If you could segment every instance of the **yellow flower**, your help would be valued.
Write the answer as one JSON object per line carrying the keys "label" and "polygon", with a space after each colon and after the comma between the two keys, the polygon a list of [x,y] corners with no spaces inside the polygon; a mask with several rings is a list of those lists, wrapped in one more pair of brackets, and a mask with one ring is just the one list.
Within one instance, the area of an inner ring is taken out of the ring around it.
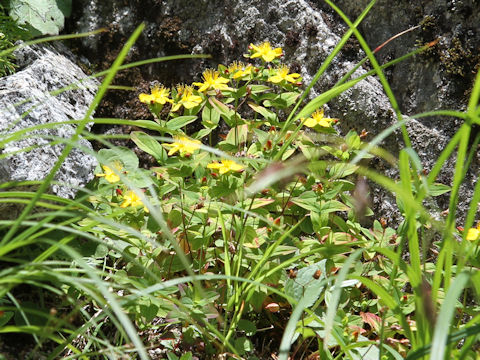
{"label": "yellow flower", "polygon": [[222,175],[231,171],[237,172],[243,170],[244,166],[241,165],[232,160],[221,160],[221,162],[217,162],[211,163],[207,165],[207,168],[211,169],[215,169],[219,171],[220,175]]}
{"label": "yellow flower", "polygon": [[308,118],[304,123],[305,126],[313,128],[317,126],[318,125],[322,127],[331,127],[332,123],[336,123],[338,121],[337,119],[327,118],[324,117],[324,112],[323,108],[319,110],[316,110],[312,115],[312,117]]}
{"label": "yellow flower", "polygon": [[187,109],[195,108],[194,107],[199,105],[202,101],[201,97],[193,94],[193,90],[194,90],[192,86],[179,85],[177,88],[177,93],[180,98],[173,106],[171,111],[174,112],[178,110],[182,105]]}
{"label": "yellow flower", "polygon": [[121,203],[120,207],[122,208],[131,207],[135,207],[140,205],[144,206],[144,210],[145,212],[149,212],[148,208],[145,206],[140,198],[134,191],[130,190],[123,195],[123,197],[124,201]]}
{"label": "yellow flower", "polygon": [[282,56],[283,51],[282,48],[278,48],[272,49],[270,44],[269,42],[265,42],[260,45],[256,46],[257,45],[250,44],[251,49],[253,49],[254,53],[249,57],[254,58],[260,57],[266,62],[270,62],[279,57]]}
{"label": "yellow flower", "polygon": [[114,161],[113,166],[116,169],[114,170],[110,167],[105,165],[101,165],[104,171],[104,173],[96,174],[97,177],[103,177],[110,183],[115,183],[121,180],[118,174],[119,173],[123,171],[123,167],[120,161]]}
{"label": "yellow flower", "polygon": [[167,102],[173,103],[172,102],[172,101],[169,97],[170,93],[170,89],[163,87],[164,86],[157,86],[153,87],[150,94],[141,93],[139,96],[139,100],[143,103],[150,104],[159,104],[163,105]]}
{"label": "yellow flower", "polygon": [[476,228],[470,228],[467,233],[466,240],[472,241],[476,241],[480,236],[480,223],[479,221]]}
{"label": "yellow flower", "polygon": [[235,61],[227,68],[229,74],[230,74],[233,79],[237,79],[242,78],[246,76],[251,75],[254,68],[251,64],[245,65],[244,63]]}
{"label": "yellow flower", "polygon": [[226,85],[229,81],[229,79],[220,76],[220,73],[211,69],[207,69],[207,70],[203,72],[203,76],[204,83],[194,82],[193,85],[199,86],[198,92],[202,92],[213,89],[214,90],[229,90],[230,88]]}
{"label": "yellow flower", "polygon": [[176,152],[180,152],[180,156],[184,157],[184,156],[188,154],[192,154],[195,150],[199,149],[202,141],[189,139],[188,137],[182,136],[174,136],[174,143],[165,143],[161,145],[165,147],[170,149],[168,153],[169,156],[175,154]]}
{"label": "yellow flower", "polygon": [[283,65],[276,69],[275,70],[276,74],[268,78],[268,81],[272,82],[277,84],[283,81],[286,81],[291,83],[295,83],[299,82],[300,74],[296,73],[289,74],[290,69],[287,66]]}

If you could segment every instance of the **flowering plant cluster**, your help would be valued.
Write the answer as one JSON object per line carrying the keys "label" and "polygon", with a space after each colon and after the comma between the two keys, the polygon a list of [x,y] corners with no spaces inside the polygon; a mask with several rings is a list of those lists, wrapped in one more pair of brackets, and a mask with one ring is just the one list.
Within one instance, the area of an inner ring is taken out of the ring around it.
{"label": "flowering plant cluster", "polygon": [[[408,129],[382,69],[438,44],[436,40],[398,59],[379,65],[374,54],[397,36],[371,51],[361,36],[357,37],[374,69],[357,72],[367,57],[348,71],[332,88],[307,101],[309,93],[357,27],[349,22],[350,29],[326,59],[304,91],[300,73],[283,60],[283,50],[267,42],[251,45],[242,60],[208,69],[189,84],[166,85],[153,82],[149,92],[138,94],[139,106],[148,106],[152,114],[151,120],[93,119],[99,123],[118,122],[138,130],[129,134],[133,150],[107,142],[111,135],[88,135],[106,146],[95,155],[99,162],[94,180],[72,200],[46,193],[66,157],[78,144],[77,139],[90,117],[83,119],[46,179],[41,182],[11,182],[2,184],[1,204],[20,210],[16,219],[1,221],[0,262],[0,333],[29,334],[30,342],[18,344],[31,357],[51,351],[48,358],[165,358],[172,359],[215,358],[250,359],[279,358],[338,359],[419,359],[431,353],[432,358],[478,359],[480,280],[480,223],[475,224],[480,196],[480,182],[474,188],[463,226],[459,226],[459,196],[469,181],[480,139],[472,127],[480,122],[480,74],[473,86],[466,111],[432,111],[411,117],[453,116],[464,121],[431,168],[424,168],[419,151],[412,147]],[[364,142],[369,132],[339,134],[338,120],[328,117],[327,103],[374,73],[380,78],[400,122],[382,131],[369,143]],[[96,108],[142,29],[141,25],[121,50],[105,78],[87,113]],[[397,201],[389,206],[398,222],[374,217],[369,204],[379,205],[384,193],[368,189],[374,183],[386,189]],[[401,127],[404,145],[397,156],[377,146],[381,141]],[[457,159],[451,186],[436,183],[449,159]],[[430,199],[451,192],[448,209],[439,209]],[[6,134],[4,144],[29,135],[24,130]],[[179,55],[172,58],[201,58],[207,55]],[[152,156],[140,165],[138,154]],[[327,1],[348,23],[349,18]],[[126,67],[152,62],[146,59]],[[374,0],[358,18],[366,15]]]}
{"label": "flowering plant cluster", "polygon": [[[222,274],[227,277],[241,276],[281,290],[290,298],[289,303],[282,300],[272,291],[246,283],[227,281],[207,282],[207,295],[200,297],[186,290],[148,300],[150,317],[139,315],[137,302],[132,307],[132,315],[139,327],[145,327],[155,317],[174,313],[175,319],[191,320],[185,313],[202,314],[197,322],[221,328],[225,326],[216,312],[233,312],[230,330],[225,329],[226,338],[238,336],[233,330],[240,319],[254,328],[258,325],[246,314],[264,311],[286,317],[304,292],[312,291],[311,306],[321,304],[318,314],[324,314],[324,300],[331,292],[322,285],[344,260],[343,254],[362,248],[374,274],[382,274],[387,270],[376,262],[367,249],[383,242],[398,245],[401,239],[385,222],[375,221],[373,229],[362,228],[357,218],[373,215],[368,205],[360,206],[355,198],[358,165],[347,162],[362,150],[365,130],[359,135],[353,130],[341,137],[334,126],[339,120],[326,117],[322,106],[291,122],[288,116],[302,93],[302,77],[280,61],[283,51],[266,43],[250,46],[246,62],[237,61],[204,71],[200,81],[168,87],[156,83],[149,94],[141,93],[138,101],[147,104],[153,115],[154,121],[138,120],[139,125],[158,132],[159,137],[140,131],[133,132],[130,137],[137,147],[155,158],[159,165],[147,170],[139,169],[137,156],[131,151],[123,148],[100,150],[102,165],[98,167],[95,194],[89,200],[100,214],[136,230],[141,237],[111,225],[94,223],[86,219],[80,225],[104,237],[106,243],[121,244],[122,253],[114,252],[113,257],[127,260],[121,273],[125,281],[142,281],[147,272],[167,280],[185,271],[200,274]],[[372,337],[379,320],[372,314],[381,311],[379,302],[366,306],[355,280],[344,288],[344,294],[352,300],[341,309],[342,319],[336,324],[343,328],[347,342]],[[206,336],[202,327],[190,325],[198,336]],[[386,334],[393,339],[400,330],[392,327]],[[217,316],[207,315],[204,308],[212,305]],[[181,301],[186,310],[179,312],[173,299]],[[361,327],[367,322],[373,331],[369,333]],[[315,313],[306,323],[316,323]],[[368,312],[368,316],[359,316],[358,312]],[[245,346],[250,340],[239,341]],[[332,252],[326,257],[326,247]],[[405,303],[414,299],[405,297]]]}
{"label": "flowering plant cluster", "polygon": [[[347,218],[354,219],[356,215],[348,194],[355,186],[350,177],[358,167],[347,164],[347,160],[361,149],[362,139],[353,131],[341,138],[333,127],[338,120],[325,117],[323,108],[316,109],[310,116],[289,122],[287,116],[301,95],[302,77],[280,62],[283,51],[266,43],[251,46],[245,56],[250,62],[235,62],[204,71],[200,81],[168,88],[159,84],[154,85],[149,94],[141,93],[138,101],[147,104],[155,120],[139,122],[150,129],[159,131],[160,139],[139,130],[132,133],[131,138],[140,149],[153,156],[159,165],[146,171],[138,168],[138,160],[133,152],[122,148],[101,150],[99,154],[104,160],[97,172],[98,188],[90,200],[102,215],[111,217],[140,231],[143,241],[133,240],[129,234],[104,224],[102,230],[106,241],[127,241],[129,252],[150,271],[154,271],[166,279],[185,268],[181,253],[186,255],[194,271],[230,275],[239,274],[262,278],[264,283],[273,283],[290,288],[293,280],[283,276],[285,269],[271,271],[282,258],[303,252],[312,252],[326,239],[332,243],[353,241],[352,235],[345,235],[350,227],[339,213],[348,214]],[[211,296],[224,298],[220,307],[236,311],[241,318],[244,311],[236,307],[239,300],[247,303],[245,310],[276,312],[288,311],[288,305],[280,305],[271,292],[257,289],[238,282],[226,288],[221,287]],[[282,250],[263,260],[263,268],[254,267],[260,258],[277,246],[278,241],[283,241]],[[151,219],[158,213],[163,217],[174,241],[165,234],[166,229]],[[137,275],[138,267],[130,260],[125,267],[129,277]],[[314,266],[321,258],[316,256],[306,262],[300,261],[295,267]],[[160,310],[171,306],[170,301],[159,299],[155,304]],[[137,318],[137,324],[146,326],[145,319]],[[293,227],[294,231],[285,239],[285,231]],[[87,228],[93,225],[85,219],[81,224]],[[194,309],[202,304],[195,302],[190,305]],[[363,237],[358,229],[354,229],[356,236]],[[235,299],[234,294],[243,294],[241,299]]]}
{"label": "flowering plant cluster", "polygon": [[[280,62],[283,51],[266,43],[251,46],[245,56],[250,62],[237,61],[204,71],[200,81],[168,88],[157,83],[153,86],[150,93],[140,93],[139,101],[146,104],[154,115],[154,121],[142,121],[149,129],[156,130],[163,136],[158,139],[144,132],[134,131],[130,137],[140,149],[153,156],[159,165],[149,170],[140,169],[135,154],[127,149],[103,149],[99,154],[103,161],[97,172],[97,190],[90,200],[101,214],[134,227],[145,236],[143,242],[129,240],[132,236],[104,224],[105,242],[117,238],[128,242],[149,269],[157,271],[165,278],[185,269],[179,250],[189,256],[192,268],[200,271],[232,275],[232,270],[221,265],[228,262],[241,273],[248,272],[262,254],[283,236],[285,229],[292,226],[296,228],[295,236],[284,244],[282,252],[268,260],[266,266],[254,275],[259,276],[270,268],[283,256],[301,251],[311,251],[316,247],[312,241],[303,241],[299,237],[323,237],[339,227],[331,221],[339,218],[336,212],[349,212],[353,218],[355,213],[344,194],[355,186],[348,178],[356,169],[344,162],[361,149],[361,139],[353,130],[345,138],[339,137],[333,127],[337,120],[325,117],[321,108],[295,122],[287,122],[286,118],[301,94],[302,77]],[[279,308],[268,293],[238,284],[217,294],[222,296],[243,290],[248,292],[248,307],[258,310]],[[150,219],[158,211],[163,217],[177,244],[169,244],[163,228]],[[280,269],[263,280],[285,283]],[[319,140],[320,133],[333,137],[331,143]],[[306,167],[305,161],[317,162],[312,172]],[[126,265],[128,274],[135,274],[133,262]],[[344,236],[335,235],[330,241],[340,241]],[[334,158],[344,164],[328,165]],[[156,248],[148,244],[148,239],[157,242]],[[87,227],[92,225],[86,220],[81,224]]]}

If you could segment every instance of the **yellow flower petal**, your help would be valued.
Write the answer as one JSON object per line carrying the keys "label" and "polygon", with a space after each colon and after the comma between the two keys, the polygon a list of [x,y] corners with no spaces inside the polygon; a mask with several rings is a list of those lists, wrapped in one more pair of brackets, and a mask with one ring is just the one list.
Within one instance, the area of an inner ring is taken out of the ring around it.
{"label": "yellow flower petal", "polygon": [[230,88],[226,85],[229,81],[229,79],[220,76],[220,73],[211,69],[207,69],[203,74],[203,78],[204,82],[203,83],[195,82],[192,84],[199,87],[198,92],[202,92],[213,89],[214,90],[229,90]]}
{"label": "yellow flower petal", "polygon": [[287,66],[283,65],[273,70],[275,74],[267,79],[269,81],[275,83],[279,83],[283,81],[286,81],[292,83],[296,83],[300,77],[300,74],[295,73],[289,74],[290,69]]}
{"label": "yellow flower petal", "polygon": [[232,160],[221,160],[221,162],[217,162],[211,163],[207,165],[207,168],[219,170],[220,175],[222,175],[231,171],[236,172],[240,171],[244,169],[244,166],[241,165]]}
{"label": "yellow flower petal", "polygon": [[234,79],[240,79],[249,75],[251,75],[254,68],[251,64],[245,65],[244,63],[235,61],[232,64],[231,63],[227,69],[229,75],[230,73],[230,77]]}
{"label": "yellow flower petal", "polygon": [[315,111],[304,123],[305,126],[313,128],[317,126],[326,127],[331,127],[333,122],[334,123],[338,120],[331,118],[325,118],[323,108]]}
{"label": "yellow flower petal", "polygon": [[198,149],[199,149],[201,145],[201,141],[197,140],[193,140],[185,136],[174,136],[174,143],[165,143],[161,145],[167,148],[171,148],[167,155],[171,156],[177,152],[180,152],[180,156],[184,157],[184,156],[192,154]]}
{"label": "yellow flower petal", "polygon": [[313,118],[308,118],[304,123],[305,126],[313,128],[314,127],[318,124],[317,123]]}
{"label": "yellow flower petal", "polygon": [[121,161],[114,161],[113,165],[111,165],[115,168],[116,172],[110,167],[105,165],[102,165],[102,169],[104,170],[104,173],[96,174],[97,177],[103,177],[110,183],[115,183],[121,180],[118,174],[119,173],[123,171],[123,165],[119,162]]}
{"label": "yellow flower petal", "polygon": [[151,104],[153,101],[154,97],[150,94],[141,93],[139,96],[139,98],[140,102],[148,104]]}
{"label": "yellow flower petal", "polygon": [[172,102],[172,101],[169,97],[170,93],[170,89],[166,88],[163,86],[156,86],[154,87],[153,87],[150,94],[141,93],[139,96],[139,100],[143,103],[150,104],[154,104],[154,103],[163,105],[167,102]]}
{"label": "yellow flower petal", "polygon": [[144,210],[145,212],[149,212],[148,207],[147,209],[140,198],[134,191],[130,190],[123,195],[123,198],[125,200],[121,203],[120,207],[122,208],[131,207],[135,207],[140,205],[144,206]]}
{"label": "yellow flower petal", "polygon": [[472,241],[476,241],[480,236],[480,230],[477,228],[470,228],[467,233],[466,240]]}
{"label": "yellow flower petal", "polygon": [[250,44],[250,47],[254,50],[253,54],[249,57],[254,58],[260,57],[266,62],[270,62],[277,58],[281,56],[283,52],[282,48],[278,48],[272,49],[270,44],[269,42],[265,42],[261,44],[257,46],[258,45]]}
{"label": "yellow flower petal", "polygon": [[176,99],[176,103],[173,106],[171,111],[174,112],[178,110],[183,105],[186,109],[190,109],[199,105],[203,100],[200,96],[192,94],[194,90],[192,86],[187,86],[181,85],[177,87],[177,93],[180,98]]}

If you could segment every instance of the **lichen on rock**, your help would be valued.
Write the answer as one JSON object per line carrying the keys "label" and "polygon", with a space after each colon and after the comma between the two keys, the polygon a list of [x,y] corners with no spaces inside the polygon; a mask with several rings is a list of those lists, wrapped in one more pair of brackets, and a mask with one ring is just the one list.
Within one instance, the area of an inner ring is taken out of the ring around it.
{"label": "lichen on rock", "polygon": [[[48,126],[48,124],[83,119],[94,97],[98,84],[97,80],[89,79],[77,65],[68,58],[74,57],[67,49],[59,45],[36,45],[21,48],[15,53],[20,69],[17,73],[0,79],[0,137],[4,143],[0,151],[2,156],[0,162],[0,182],[35,181],[42,181],[52,169],[63,150],[67,141],[73,136],[76,130],[76,124],[63,124]],[[78,189],[86,185],[93,177],[93,171],[97,162],[91,151],[92,147],[88,141],[80,139],[62,165],[55,177],[56,184],[52,184],[50,191],[54,194],[66,198],[73,198]],[[61,90],[70,86],[74,87],[65,91]],[[19,132],[23,132],[21,136],[15,137]],[[36,126],[43,127],[32,130]]]}

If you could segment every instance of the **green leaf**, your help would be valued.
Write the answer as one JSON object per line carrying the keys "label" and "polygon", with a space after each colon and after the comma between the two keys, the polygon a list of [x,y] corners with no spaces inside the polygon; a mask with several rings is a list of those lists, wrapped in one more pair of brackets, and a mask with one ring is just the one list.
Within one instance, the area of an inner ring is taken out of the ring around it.
{"label": "green leaf", "polygon": [[0,327],[1,327],[8,323],[9,320],[13,317],[14,313],[15,312],[5,312],[0,314]]}
{"label": "green leaf", "polygon": [[143,169],[137,169],[134,171],[132,171],[127,174],[128,181],[134,186],[141,188],[144,188],[150,186],[153,182],[153,181],[151,177],[152,173],[147,170]]}
{"label": "green leaf", "polygon": [[97,247],[95,251],[95,255],[93,255],[97,258],[103,258],[106,256],[107,256],[109,250],[107,246],[104,244],[100,243]]}
{"label": "green leaf", "polygon": [[134,152],[127,148],[119,147],[112,149],[102,149],[98,151],[99,158],[102,163],[108,164],[112,164],[116,161],[120,161],[123,165],[127,171],[138,169],[139,161],[137,157]]}
{"label": "green leaf", "polygon": [[161,126],[157,123],[153,121],[147,120],[135,120],[135,126],[157,131],[162,132],[164,132],[168,130],[168,129]]}
{"label": "green leaf", "polygon": [[200,130],[191,136],[193,137],[191,138],[199,140],[208,135],[212,132],[214,128],[205,128]]}
{"label": "green leaf", "polygon": [[65,15],[69,15],[71,11],[71,0],[10,0],[10,11],[9,15],[21,25],[25,25],[33,35],[58,35],[59,31],[63,29]]}
{"label": "green leaf", "polygon": [[65,17],[69,17],[71,15],[72,9],[72,0],[56,0],[56,3],[59,9],[63,14]]}
{"label": "green leaf", "polygon": [[354,149],[355,150],[360,148],[361,144],[361,140],[360,138],[354,130],[351,130],[346,136],[346,143],[350,149]]}
{"label": "green leaf", "polygon": [[250,108],[251,108],[256,112],[263,116],[265,120],[273,124],[278,122],[277,118],[277,114],[259,105],[249,102],[248,104]]}
{"label": "green leaf", "polygon": [[275,200],[271,198],[255,198],[251,207],[252,210],[255,209],[268,205],[275,202]]}
{"label": "green leaf", "polygon": [[167,122],[166,127],[170,130],[177,130],[193,122],[197,119],[197,116],[179,116]]}
{"label": "green leaf", "polygon": [[329,213],[339,211],[346,211],[350,210],[350,207],[336,200],[332,200],[324,202],[322,200],[320,207],[322,213]]}
{"label": "green leaf", "polygon": [[253,129],[254,134],[257,136],[258,140],[259,143],[263,144],[267,141],[270,136],[268,133],[259,129]]}
{"label": "green leaf", "polygon": [[168,158],[166,152],[163,148],[159,142],[149,135],[143,132],[136,131],[131,133],[131,138],[134,143],[142,150],[151,155],[158,161]]}
{"label": "green leaf", "polygon": [[263,85],[251,85],[250,87],[252,95],[253,94],[255,94],[264,92],[271,89],[270,88],[270,87]]}
{"label": "green leaf", "polygon": [[[450,326],[457,307],[457,300],[469,280],[469,275],[466,273],[462,273],[456,277],[448,291],[445,299],[441,306],[435,326],[433,339],[432,342],[432,350],[430,359],[435,360],[443,360],[446,356],[445,352],[447,349],[447,340],[450,330]],[[450,359],[450,356],[446,357]]]}
{"label": "green leaf", "polygon": [[291,149],[287,149],[282,156],[282,161],[285,161],[286,160],[294,154],[295,154],[296,150],[295,148],[289,148]]}
{"label": "green leaf", "polygon": [[218,99],[210,97],[208,100],[209,102],[216,111],[219,112],[224,121],[226,122],[228,126],[233,127],[241,123],[242,120],[239,114],[238,114],[233,110],[229,108],[229,107],[218,100]]}
{"label": "green leaf", "polygon": [[263,104],[267,107],[275,106],[276,108],[285,109],[289,107],[295,103],[300,94],[295,92],[285,92],[287,93],[282,93],[271,100],[265,100]]}
{"label": "green leaf", "polygon": [[191,360],[193,357],[192,353],[190,351],[188,352],[183,354],[180,358],[180,360]]}
{"label": "green leaf", "polygon": [[304,209],[315,212],[318,212],[320,208],[319,206],[318,199],[317,195],[312,191],[304,191],[300,196],[296,198],[292,198],[291,201],[298,206],[299,206]]}
{"label": "green leaf", "polygon": [[202,112],[202,124],[207,128],[211,128],[211,129],[215,128],[218,124],[220,119],[220,113],[208,102],[206,102]]}
{"label": "green leaf", "polygon": [[[380,358],[379,354],[380,354],[379,348],[372,342],[366,346],[360,347],[355,347],[354,350],[358,355],[357,359],[368,360],[376,360]],[[369,341],[369,339],[361,335],[359,335],[357,340],[360,344],[360,342],[364,343]]]}
{"label": "green leaf", "polygon": [[168,360],[179,360],[179,357],[173,353],[172,352],[168,352],[167,355]]}
{"label": "green leaf", "polygon": [[293,279],[289,278],[285,284],[285,293],[298,301],[303,298],[304,298],[303,304],[305,308],[312,306],[318,299],[324,290],[323,281],[325,280],[326,268],[325,269],[326,259],[301,269],[297,272],[297,276]]}
{"label": "green leaf", "polygon": [[336,163],[331,167],[329,172],[332,177],[337,178],[345,177],[354,173],[357,171],[358,167],[357,165],[354,165],[346,163]]}
{"label": "green leaf", "polygon": [[225,140],[226,143],[237,146],[238,144],[242,144],[247,142],[249,131],[248,132],[248,127],[245,123],[244,125],[240,125],[231,129],[229,131]]}
{"label": "green leaf", "polygon": [[242,355],[253,350],[253,347],[251,341],[245,337],[242,337],[235,340],[235,348],[238,352],[241,356]]}
{"label": "green leaf", "polygon": [[451,191],[451,187],[448,186],[440,183],[434,183],[429,186],[428,194],[431,196],[438,196],[448,192]]}
{"label": "green leaf", "polygon": [[245,319],[241,319],[238,323],[238,330],[246,332],[245,333],[245,335],[249,336],[253,336],[257,331],[257,329],[254,323],[250,321]]}
{"label": "green leaf", "polygon": [[142,301],[144,302],[139,305],[139,314],[136,316],[140,315],[141,319],[145,325],[149,323],[154,319],[157,314],[159,307],[155,304],[150,301],[150,300]]}

